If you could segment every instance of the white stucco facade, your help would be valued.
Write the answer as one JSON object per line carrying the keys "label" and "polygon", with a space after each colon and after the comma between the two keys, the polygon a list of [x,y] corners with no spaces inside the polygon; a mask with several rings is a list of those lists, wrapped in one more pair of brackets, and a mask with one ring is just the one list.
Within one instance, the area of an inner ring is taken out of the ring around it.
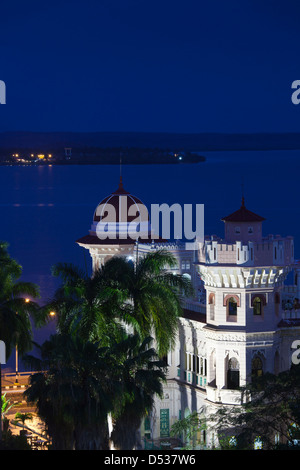
{"label": "white stucco facade", "polygon": [[[188,276],[192,282],[195,294],[192,299],[182,299],[183,315],[179,321],[178,333],[175,349],[168,354],[168,377],[164,389],[163,399],[156,399],[150,418],[141,433],[151,439],[168,438],[173,423],[194,411],[207,413],[217,409],[221,405],[239,404],[240,394],[237,389],[251,379],[252,374],[261,374],[267,372],[277,373],[290,368],[292,352],[291,345],[295,339],[300,339],[300,307],[295,300],[300,297],[300,268],[294,258],[294,242],[292,237],[271,236],[263,237],[263,218],[247,210],[243,199],[241,208],[223,219],[225,225],[224,238],[208,237],[194,244],[194,249],[189,245],[178,243],[119,241],[102,243],[93,232],[77,242],[91,253],[94,269],[100,266],[111,256],[118,255],[129,257],[134,260],[150,251],[164,247],[172,252],[178,260],[178,267],[173,271]],[[217,442],[216,430],[207,428],[202,443],[212,448]],[[295,272],[292,286],[285,286],[286,278],[291,271]],[[287,309],[287,300],[291,301]]]}

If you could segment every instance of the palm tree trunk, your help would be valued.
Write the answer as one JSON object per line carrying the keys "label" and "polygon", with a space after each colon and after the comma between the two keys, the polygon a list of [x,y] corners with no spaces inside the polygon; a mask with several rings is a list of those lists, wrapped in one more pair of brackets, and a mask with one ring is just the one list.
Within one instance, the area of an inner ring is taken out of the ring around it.
{"label": "palm tree trunk", "polygon": [[109,450],[109,441],[108,428],[107,423],[102,423],[102,424],[89,427],[85,426],[84,428],[78,426],[75,432],[75,450]]}
{"label": "palm tree trunk", "polygon": [[111,439],[113,443],[116,450],[131,450],[135,449],[140,450],[141,446],[141,442],[140,435],[139,431],[141,423],[141,418],[139,415],[135,416],[131,413],[127,414],[126,412],[118,418],[114,424],[114,427],[111,435]]}

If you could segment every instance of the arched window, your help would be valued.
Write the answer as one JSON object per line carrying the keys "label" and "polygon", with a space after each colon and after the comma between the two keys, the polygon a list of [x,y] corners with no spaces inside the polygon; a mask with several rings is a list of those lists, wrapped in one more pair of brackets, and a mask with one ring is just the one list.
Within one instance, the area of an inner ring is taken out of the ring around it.
{"label": "arched window", "polygon": [[230,316],[237,316],[237,302],[235,298],[231,297],[227,300],[227,315]]}
{"label": "arched window", "polygon": [[255,297],[253,301],[253,314],[256,315],[262,315],[262,302],[261,298],[257,297]]}
{"label": "arched window", "polygon": [[253,314],[257,316],[263,316],[264,312],[264,307],[266,304],[266,295],[261,293],[256,293],[251,295],[251,307],[253,307]]}
{"label": "arched window", "polygon": [[236,358],[232,358],[228,361],[227,380],[227,388],[230,389],[238,389],[239,387],[239,363]]}
{"label": "arched window", "polygon": [[215,295],[214,293],[210,293],[208,300],[209,306],[210,319],[213,320],[214,320],[215,303]]}
{"label": "arched window", "polygon": [[252,361],[251,368],[251,372],[253,377],[258,377],[262,375],[263,373],[263,366],[261,358],[259,356],[255,356]]}

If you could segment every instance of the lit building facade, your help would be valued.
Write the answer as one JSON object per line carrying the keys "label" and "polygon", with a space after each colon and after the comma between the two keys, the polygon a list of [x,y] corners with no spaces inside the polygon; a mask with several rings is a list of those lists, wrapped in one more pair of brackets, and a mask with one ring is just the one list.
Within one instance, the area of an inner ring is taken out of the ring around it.
{"label": "lit building facade", "polygon": [[[298,300],[300,296],[300,267],[294,259],[294,242],[293,237],[263,236],[263,224],[264,218],[248,210],[243,199],[239,209],[222,219],[224,223],[224,238],[206,237],[203,241],[195,243],[191,250],[191,244],[173,243],[151,239],[149,219],[141,221],[150,234],[140,242],[125,235],[129,224],[135,220],[141,201],[125,191],[121,180],[119,188],[97,206],[89,234],[78,240],[78,244],[90,252],[94,270],[112,256],[121,255],[134,260],[152,250],[163,248],[170,250],[178,260],[178,266],[175,272],[189,277],[194,287],[195,297],[182,300],[183,315],[180,319],[176,346],[168,355],[168,376],[162,399],[156,399],[151,415],[142,428],[142,434],[151,439],[168,438],[173,423],[195,411],[208,415],[222,405],[240,404],[240,394],[237,389],[250,381],[253,374],[258,375],[268,372],[275,373],[291,368],[292,344],[295,339],[300,339],[300,306]],[[117,216],[117,238],[99,239],[96,227],[105,211],[107,202],[115,208]],[[211,448],[217,444],[217,435],[209,427],[202,437],[203,444]],[[122,219],[121,196],[126,196],[133,218]],[[289,287],[284,284],[289,273],[293,273],[293,282]]]}

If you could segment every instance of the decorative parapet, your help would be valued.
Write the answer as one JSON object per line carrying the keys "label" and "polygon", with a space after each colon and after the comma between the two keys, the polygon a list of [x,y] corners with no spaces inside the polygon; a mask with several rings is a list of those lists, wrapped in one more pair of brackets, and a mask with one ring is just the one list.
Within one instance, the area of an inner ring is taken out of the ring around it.
{"label": "decorative parapet", "polygon": [[260,241],[253,241],[249,240],[248,242],[237,241],[229,243],[216,237],[204,241],[204,243],[198,243],[198,262],[211,265],[221,265],[232,264],[248,266],[253,266],[276,265],[280,266],[293,264],[294,260],[294,242],[293,237],[284,237],[270,235],[266,238],[264,238]]}
{"label": "decorative parapet", "polygon": [[278,284],[282,284],[286,278],[287,275],[290,271],[290,267],[280,267],[276,266],[266,267],[245,268],[234,266],[228,268],[219,266],[210,266],[198,264],[198,271],[206,287],[208,286],[222,288],[247,288],[272,287]]}

